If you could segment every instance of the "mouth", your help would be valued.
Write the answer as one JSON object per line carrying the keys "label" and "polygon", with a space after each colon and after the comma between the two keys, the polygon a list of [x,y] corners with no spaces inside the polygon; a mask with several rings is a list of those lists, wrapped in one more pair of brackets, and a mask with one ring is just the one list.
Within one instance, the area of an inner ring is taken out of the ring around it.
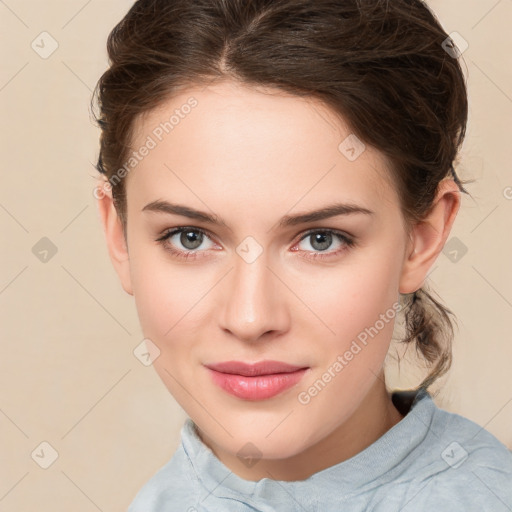
{"label": "mouth", "polygon": [[247,363],[236,361],[227,361],[225,362],[205,365],[209,372],[214,383],[226,392],[238,398],[246,400],[264,400],[275,396],[296,385],[303,377],[310,367],[299,366],[277,361],[263,361],[255,363]]}
{"label": "mouth", "polygon": [[252,377],[256,376],[280,374],[285,373],[291,373],[306,368],[303,366],[292,365],[284,362],[269,360],[265,360],[254,363],[248,363],[237,361],[229,361],[205,365],[205,366],[215,371],[227,374],[233,374]]}

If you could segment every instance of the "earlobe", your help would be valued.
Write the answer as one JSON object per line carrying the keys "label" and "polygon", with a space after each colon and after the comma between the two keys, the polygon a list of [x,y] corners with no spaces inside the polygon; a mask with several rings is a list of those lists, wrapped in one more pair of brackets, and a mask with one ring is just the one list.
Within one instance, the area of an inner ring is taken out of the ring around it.
{"label": "earlobe", "polygon": [[459,188],[452,179],[446,179],[440,182],[436,196],[430,211],[424,219],[416,224],[412,229],[406,251],[400,281],[399,292],[403,294],[412,293],[422,287],[428,272],[444,247],[459,209],[461,200]]}
{"label": "earlobe", "polygon": [[97,200],[97,206],[106,240],[110,258],[115,269],[120,279],[122,287],[128,294],[133,295],[130,271],[130,259],[123,229],[122,224],[114,204],[111,190],[104,186],[105,181],[101,181],[98,185],[94,194]]}

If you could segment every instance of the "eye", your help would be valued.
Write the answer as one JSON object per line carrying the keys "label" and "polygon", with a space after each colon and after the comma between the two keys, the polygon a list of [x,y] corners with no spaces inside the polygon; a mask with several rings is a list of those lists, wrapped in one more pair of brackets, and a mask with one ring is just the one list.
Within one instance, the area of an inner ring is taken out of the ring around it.
{"label": "eye", "polygon": [[[163,236],[157,239],[156,241],[162,244],[170,253],[179,258],[188,259],[195,259],[198,257],[197,253],[204,252],[204,250],[196,250],[201,246],[205,239],[210,240],[210,238],[204,230],[192,227],[179,227],[166,232]],[[212,248],[212,246],[205,248],[207,249]],[[184,250],[179,248],[180,246],[184,248]]]}
{"label": "eye", "polygon": [[[309,244],[313,249],[313,251],[320,251],[304,257],[312,259],[323,258],[329,258],[337,256],[355,245],[354,239],[338,231],[326,229],[318,229],[314,230],[310,230],[300,238],[299,244],[304,241],[310,240]],[[336,239],[338,240],[338,248],[333,251],[326,252],[329,247],[331,247]],[[301,251],[310,252],[309,250],[300,249]]]}

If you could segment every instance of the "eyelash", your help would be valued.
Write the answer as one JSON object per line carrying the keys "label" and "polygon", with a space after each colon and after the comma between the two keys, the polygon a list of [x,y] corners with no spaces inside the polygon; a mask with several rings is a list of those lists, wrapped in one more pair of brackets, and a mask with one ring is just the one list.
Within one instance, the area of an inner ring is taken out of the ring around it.
{"label": "eyelash", "polygon": [[[183,226],[169,230],[156,240],[160,244],[175,257],[185,260],[194,260],[198,258],[197,254],[204,251],[195,250],[181,251],[175,248],[167,242],[173,236],[185,232],[192,232],[199,233],[211,239],[211,238],[205,230],[199,228]],[[333,235],[343,242],[344,246],[336,251],[327,253],[317,252],[312,254],[312,256],[304,256],[305,258],[313,260],[320,259],[333,258],[337,256],[356,245],[355,239],[350,237],[343,233],[336,230],[328,229],[316,229],[309,230],[302,235],[297,244],[301,242],[309,236],[316,233],[329,234]],[[309,251],[301,251],[304,252],[311,252]]]}

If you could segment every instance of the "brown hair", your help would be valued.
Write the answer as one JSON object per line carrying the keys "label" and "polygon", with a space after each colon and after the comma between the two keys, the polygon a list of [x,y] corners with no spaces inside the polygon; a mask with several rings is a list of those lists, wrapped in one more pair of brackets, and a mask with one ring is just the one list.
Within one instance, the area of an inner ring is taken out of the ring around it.
{"label": "brown hair", "polygon": [[[416,0],[138,0],[109,35],[107,45],[110,67],[99,79],[92,100],[97,100],[99,112],[95,117],[102,131],[97,169],[111,181],[113,198],[126,235],[126,194],[124,182],[114,175],[129,156],[133,125],[137,117],[159,106],[179,90],[220,80],[233,80],[249,86],[272,87],[291,94],[317,99],[343,117],[357,137],[381,151],[391,163],[391,174],[398,192],[407,229],[426,215],[431,207],[440,181],[451,175],[463,193],[467,193],[455,172],[453,165],[465,135],[468,110],[466,84],[458,59],[445,50],[448,36],[424,2]],[[417,388],[426,388],[449,369],[451,362],[453,327],[449,315],[454,315],[423,287],[413,294],[401,295],[406,303],[404,344],[416,340],[416,348],[433,369]]]}

